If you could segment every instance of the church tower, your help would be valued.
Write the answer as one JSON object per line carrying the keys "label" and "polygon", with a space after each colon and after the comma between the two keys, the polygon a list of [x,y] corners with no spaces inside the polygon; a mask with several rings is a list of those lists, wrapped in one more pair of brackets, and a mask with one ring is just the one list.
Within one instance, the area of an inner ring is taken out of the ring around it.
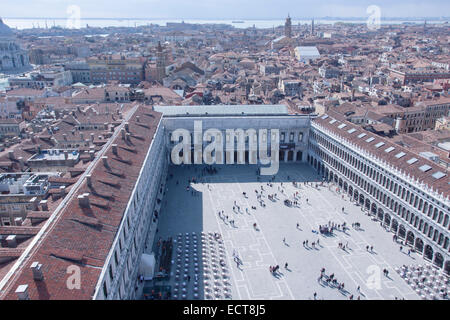
{"label": "church tower", "polygon": [[285,36],[289,38],[293,37],[292,36],[292,24],[291,19],[289,15],[289,13],[287,19],[286,17],[285,28]]}
{"label": "church tower", "polygon": [[166,63],[165,54],[161,45],[161,43],[159,40],[157,50],[157,56],[156,54],[157,59],[156,63],[157,73],[156,80],[160,82],[162,82],[163,78],[166,76],[165,71]]}

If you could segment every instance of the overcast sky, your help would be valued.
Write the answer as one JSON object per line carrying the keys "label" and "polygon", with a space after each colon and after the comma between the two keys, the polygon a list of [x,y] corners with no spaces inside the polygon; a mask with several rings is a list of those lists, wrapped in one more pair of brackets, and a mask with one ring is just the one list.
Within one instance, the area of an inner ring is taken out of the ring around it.
{"label": "overcast sky", "polygon": [[367,17],[366,8],[371,5],[376,5],[380,7],[382,17],[438,17],[450,14],[450,0],[324,0],[0,0],[0,16],[7,17],[32,17],[41,18],[46,17],[63,18],[68,16],[67,9],[70,5],[78,5],[81,10],[81,18],[113,18],[192,19],[276,19],[284,18],[289,12],[292,18],[327,17]]}

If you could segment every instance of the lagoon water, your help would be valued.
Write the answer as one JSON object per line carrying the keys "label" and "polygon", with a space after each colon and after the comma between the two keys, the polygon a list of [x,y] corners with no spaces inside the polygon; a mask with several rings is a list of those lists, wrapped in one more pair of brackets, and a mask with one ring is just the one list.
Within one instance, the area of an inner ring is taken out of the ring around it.
{"label": "lagoon water", "polygon": [[[165,26],[167,22],[173,22],[180,23],[182,22],[196,24],[224,24],[231,25],[237,28],[249,28],[254,26],[257,28],[270,28],[284,25],[285,19],[249,20],[217,20],[181,19],[80,19],[79,26],[83,28],[88,25],[91,27],[128,27],[143,26],[153,24]],[[67,27],[74,23],[72,20],[61,18],[3,18],[4,22],[13,28],[22,29],[27,29],[35,27],[43,28],[52,26]],[[333,24],[337,22],[352,23],[366,23],[365,18],[359,19],[344,19],[340,20],[336,19],[315,19],[315,24]],[[382,20],[380,24],[395,24],[410,23],[423,24],[424,20],[419,19],[415,20]],[[292,25],[305,24],[311,24],[311,19],[292,19]],[[427,24],[444,23],[448,22],[445,18],[439,19],[436,18],[431,20],[427,20]]]}

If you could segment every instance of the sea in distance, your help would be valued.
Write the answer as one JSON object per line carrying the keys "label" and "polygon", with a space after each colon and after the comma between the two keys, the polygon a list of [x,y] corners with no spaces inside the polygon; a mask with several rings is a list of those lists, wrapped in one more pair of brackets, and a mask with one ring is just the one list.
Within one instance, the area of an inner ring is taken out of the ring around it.
{"label": "sea in distance", "polygon": [[[219,20],[178,19],[147,19],[125,18],[121,19],[109,18],[84,18],[79,21],[79,27],[83,28],[87,26],[92,27],[131,27],[152,25],[166,26],[167,23],[181,23],[183,22],[191,24],[225,24],[234,26],[236,28],[250,28],[254,26],[257,28],[270,28],[284,25],[285,19],[250,20],[241,19]],[[12,28],[19,29],[42,28],[50,28],[54,26],[65,28],[73,24],[73,20],[65,18],[50,18],[3,18],[4,22]],[[381,19],[381,24],[423,24],[425,20],[429,24],[440,24],[445,23],[449,20],[446,16],[441,18],[403,18]],[[366,23],[367,18],[318,18],[313,21],[316,24],[352,23]],[[300,19],[292,18],[292,25],[305,24],[311,24],[311,19],[304,18]]]}

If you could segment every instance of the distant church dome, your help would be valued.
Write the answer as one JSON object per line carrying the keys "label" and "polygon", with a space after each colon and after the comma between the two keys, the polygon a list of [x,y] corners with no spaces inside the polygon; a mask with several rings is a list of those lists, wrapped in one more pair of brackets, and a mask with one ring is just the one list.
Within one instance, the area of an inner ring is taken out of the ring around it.
{"label": "distant church dome", "polygon": [[31,68],[27,51],[23,50],[17,42],[16,44],[16,38],[12,30],[5,24],[0,17],[0,72],[12,73],[20,71],[22,72]]}
{"label": "distant church dome", "polygon": [[5,24],[4,23],[2,19],[0,17],[0,37],[14,37],[14,34],[10,27]]}

